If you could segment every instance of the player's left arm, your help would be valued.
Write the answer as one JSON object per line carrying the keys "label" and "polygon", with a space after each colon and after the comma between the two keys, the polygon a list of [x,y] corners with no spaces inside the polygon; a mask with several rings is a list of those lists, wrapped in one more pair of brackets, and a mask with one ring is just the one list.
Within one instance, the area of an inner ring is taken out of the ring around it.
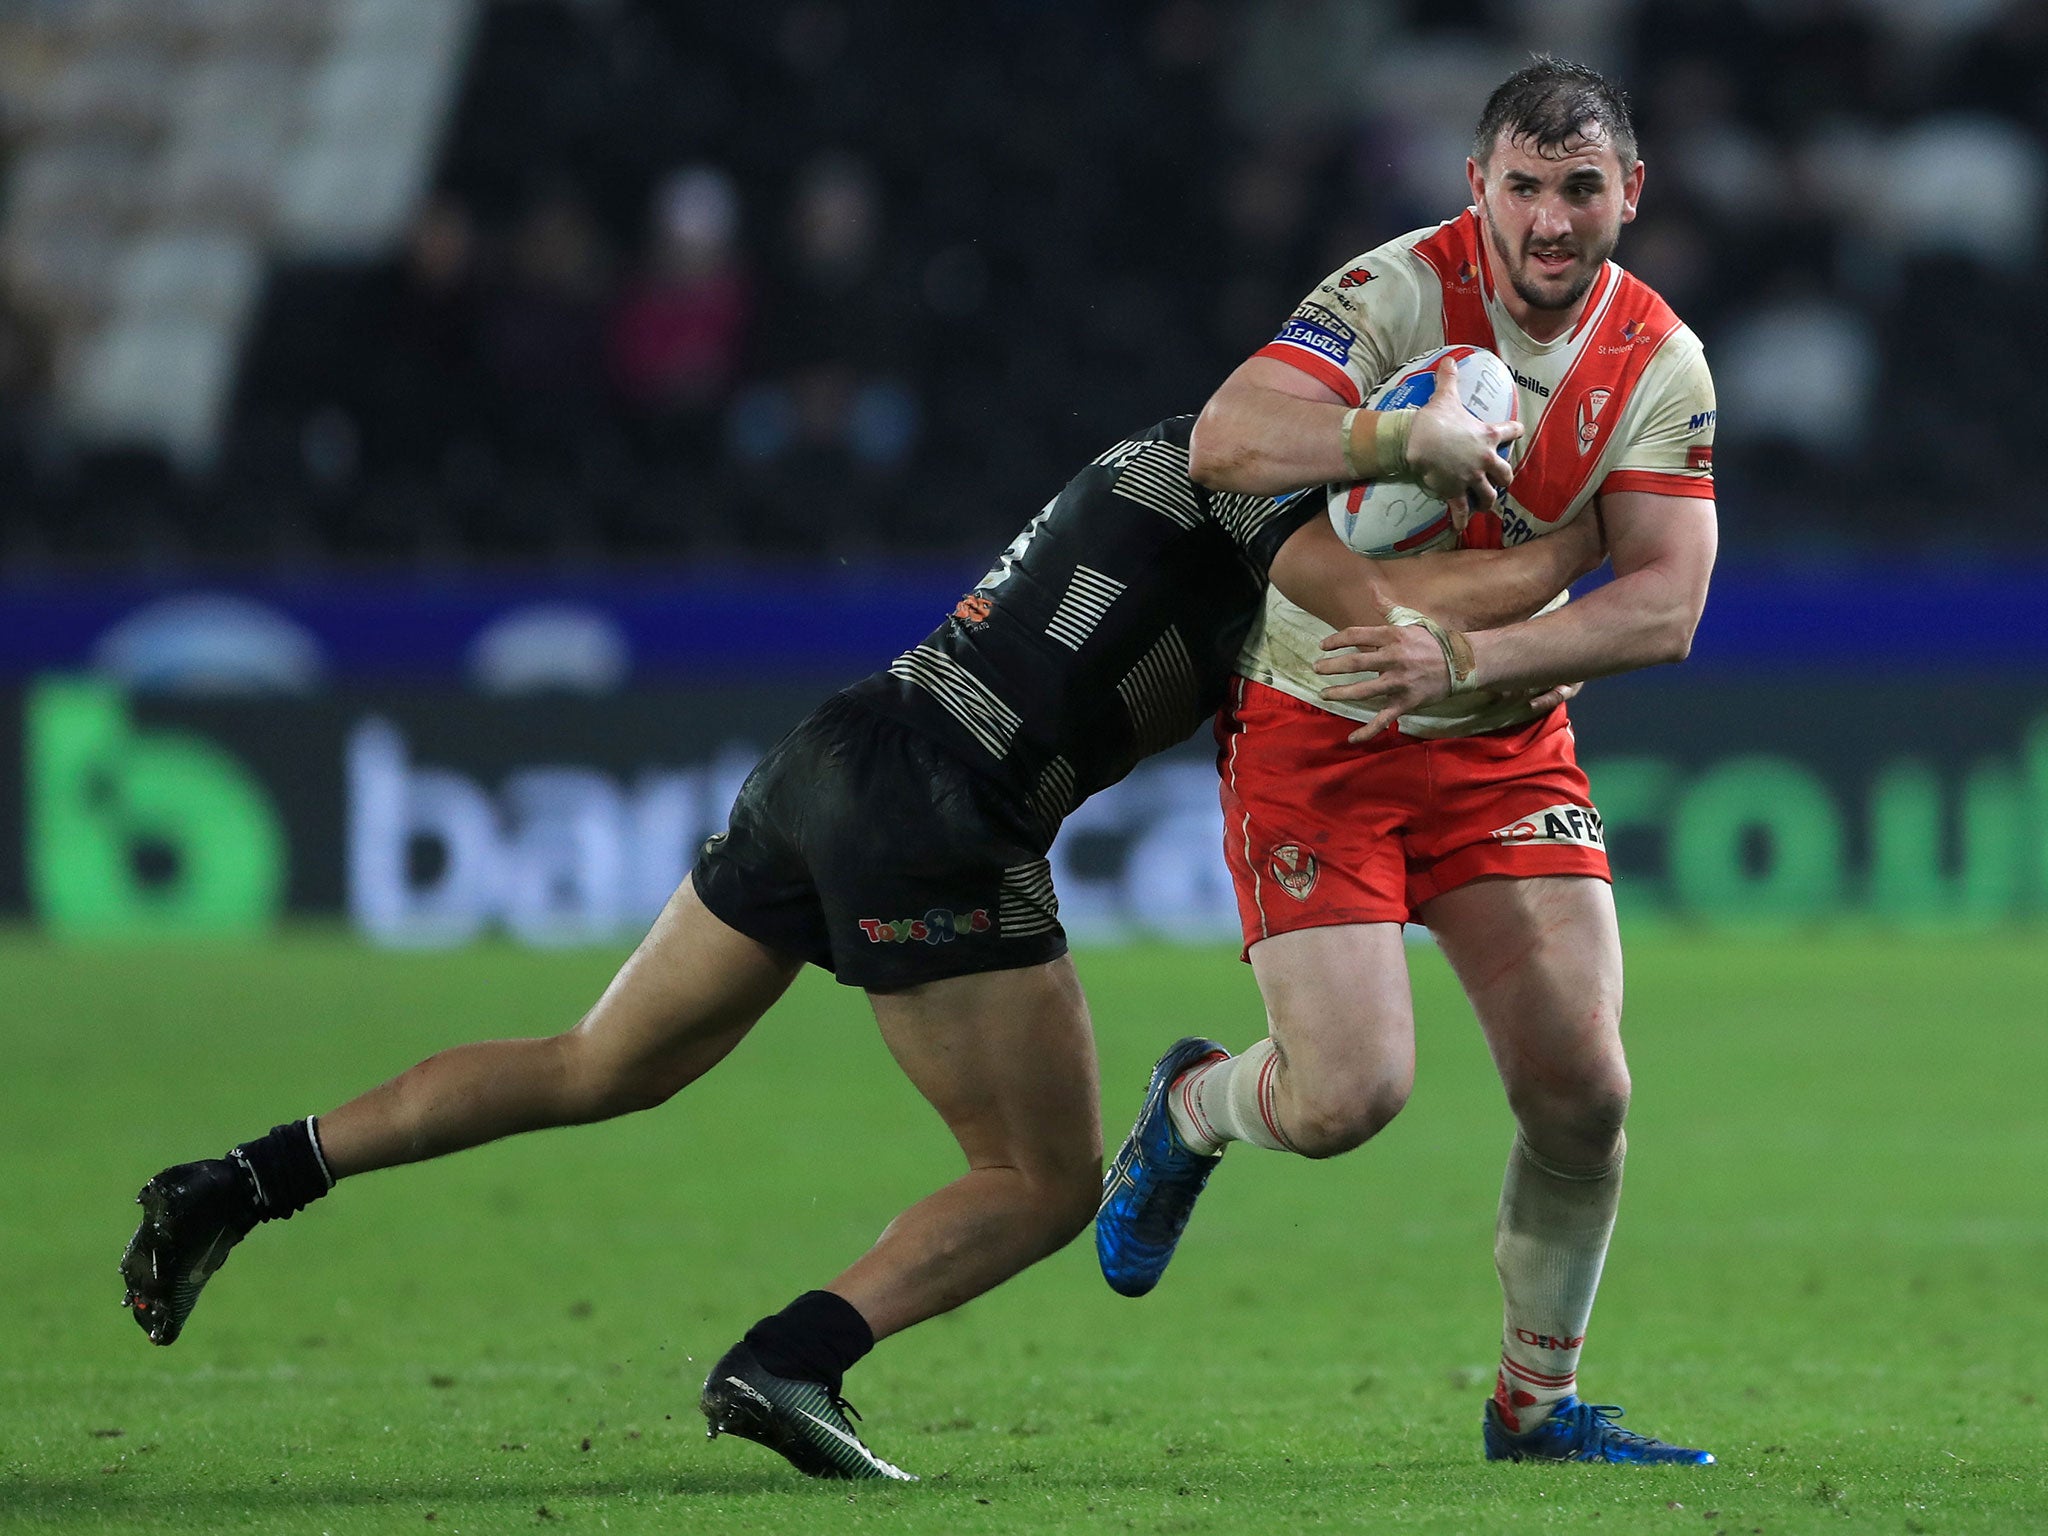
{"label": "player's left arm", "polygon": [[1614,581],[1564,608],[1522,624],[1470,634],[1472,671],[1459,688],[1514,690],[1588,679],[1686,659],[1701,614],[1718,545],[1712,469],[1715,401],[1711,375],[1696,337],[1681,326],[1644,376],[1616,463],[1602,479],[1597,502],[1614,571]]}
{"label": "player's left arm", "polygon": [[[1439,647],[1441,664],[1426,680],[1392,675],[1326,689],[1327,699],[1376,702],[1382,710],[1364,736],[1403,713],[1457,692],[1517,693],[1685,659],[1700,616],[1718,544],[1712,476],[1712,447],[1716,417],[1712,378],[1696,337],[1681,326],[1646,373],[1615,465],[1603,479],[1597,502],[1616,579],[1575,603],[1521,623],[1466,632],[1436,616],[1406,615],[1404,627],[1419,628]],[[1415,639],[1387,629],[1344,631],[1325,640],[1316,670],[1327,675],[1372,671],[1417,649]]]}
{"label": "player's left arm", "polygon": [[1719,542],[1715,503],[1708,498],[1624,491],[1602,495],[1601,507],[1615,579],[1565,607],[1520,624],[1469,634],[1474,666],[1470,687],[1490,690],[1543,687],[1685,660],[1703,610]]}
{"label": "player's left arm", "polygon": [[[1329,676],[1373,670],[1379,677],[1325,689],[1325,698],[1379,704],[1382,715],[1354,739],[1361,739],[1397,715],[1435,702],[1455,691],[1523,692],[1685,659],[1703,609],[1718,543],[1714,502],[1707,497],[1630,490],[1603,494],[1600,505],[1615,579],[1576,602],[1524,622],[1467,634],[1435,624],[1344,630],[1325,639],[1316,670]],[[1439,664],[1424,680],[1398,665],[1418,643],[1402,630],[1423,630],[1439,648]]]}

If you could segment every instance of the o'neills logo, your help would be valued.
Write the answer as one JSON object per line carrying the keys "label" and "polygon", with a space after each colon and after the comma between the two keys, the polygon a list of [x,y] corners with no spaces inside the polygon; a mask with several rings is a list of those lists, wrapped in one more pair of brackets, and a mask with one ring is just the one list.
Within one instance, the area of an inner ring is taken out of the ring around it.
{"label": "o'neills logo", "polygon": [[1276,880],[1288,894],[1298,900],[1305,901],[1312,891],[1318,876],[1318,865],[1313,853],[1293,843],[1277,845],[1271,852],[1270,870]]}
{"label": "o'neills logo", "polygon": [[1518,1339],[1524,1344],[1550,1351],[1562,1351],[1582,1348],[1587,1336],[1561,1337],[1538,1333],[1517,1327],[1515,1331]]}
{"label": "o'neills logo", "polygon": [[1599,435],[1599,418],[1613,391],[1603,388],[1588,390],[1576,407],[1577,449],[1582,455],[1590,451]]}

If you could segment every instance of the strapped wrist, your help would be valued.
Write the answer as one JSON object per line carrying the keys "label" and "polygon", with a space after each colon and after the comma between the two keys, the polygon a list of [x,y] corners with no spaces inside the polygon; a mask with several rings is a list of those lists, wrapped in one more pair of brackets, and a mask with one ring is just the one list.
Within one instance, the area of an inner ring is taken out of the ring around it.
{"label": "strapped wrist", "polygon": [[1411,410],[1371,411],[1356,406],[1345,413],[1340,422],[1344,463],[1354,479],[1404,481],[1414,479],[1407,462],[1407,448],[1414,415]]}
{"label": "strapped wrist", "polygon": [[1469,638],[1462,632],[1450,629],[1419,611],[1393,604],[1387,611],[1389,624],[1422,627],[1438,644],[1443,654],[1449,680],[1449,692],[1454,695],[1477,691],[1476,660]]}

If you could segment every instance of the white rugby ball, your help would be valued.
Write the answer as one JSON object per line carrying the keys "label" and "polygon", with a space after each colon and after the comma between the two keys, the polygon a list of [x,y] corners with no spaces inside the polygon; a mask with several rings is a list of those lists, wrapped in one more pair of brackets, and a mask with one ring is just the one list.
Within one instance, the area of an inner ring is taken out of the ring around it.
{"label": "white rugby ball", "polygon": [[[1385,559],[1456,547],[1459,538],[1446,505],[1416,484],[1384,480],[1330,485],[1327,494],[1329,514],[1336,532],[1354,551],[1374,559]],[[1375,412],[1418,408],[1434,397],[1436,365],[1447,354],[1457,360],[1459,396],[1470,413],[1494,425],[1519,420],[1518,390],[1508,366],[1492,352],[1475,346],[1447,346],[1408,361],[1367,402]]]}

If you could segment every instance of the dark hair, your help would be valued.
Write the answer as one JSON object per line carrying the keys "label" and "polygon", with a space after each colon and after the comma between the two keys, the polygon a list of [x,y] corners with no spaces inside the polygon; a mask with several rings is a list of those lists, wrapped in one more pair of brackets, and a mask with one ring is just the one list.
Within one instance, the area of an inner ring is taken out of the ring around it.
{"label": "dark hair", "polygon": [[1503,132],[1511,142],[1526,141],[1538,151],[1559,151],[1580,136],[1587,124],[1597,124],[1615,150],[1625,172],[1637,161],[1637,143],[1626,94],[1620,87],[1589,67],[1540,54],[1496,88],[1487,101],[1479,119],[1472,156],[1484,166]]}

